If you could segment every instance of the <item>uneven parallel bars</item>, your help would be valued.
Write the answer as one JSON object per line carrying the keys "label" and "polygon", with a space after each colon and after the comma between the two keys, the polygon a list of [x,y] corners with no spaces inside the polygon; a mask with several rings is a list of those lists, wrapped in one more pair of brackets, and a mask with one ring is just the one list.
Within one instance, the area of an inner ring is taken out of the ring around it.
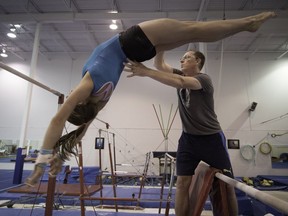
{"label": "uneven parallel bars", "polygon": [[63,95],[63,94],[53,89],[52,89],[45,85],[33,79],[28,76],[27,76],[20,72],[6,65],[1,62],[0,63],[0,68],[4,69],[9,72],[26,80],[46,90],[60,97],[64,96]]}
{"label": "uneven parallel bars", "polygon": [[[58,105],[63,104],[64,100],[64,94],[61,93],[35,80],[8,66],[1,62],[0,63],[0,68],[1,68],[23,79],[36,85],[41,88],[46,90],[52,93],[57,96],[58,96]],[[47,195],[46,204],[45,215],[52,215],[53,206],[54,200],[54,192],[55,188],[56,178],[50,178],[50,176],[48,182]],[[17,161],[16,159],[16,163],[18,163]]]}
{"label": "uneven parallel bars", "polygon": [[94,197],[80,196],[79,199],[82,200],[95,200],[112,201],[119,201],[136,202],[140,201],[151,202],[168,201],[167,199],[145,199],[133,198],[117,197]]}
{"label": "uneven parallel bars", "polygon": [[175,158],[168,153],[165,153],[165,157],[166,156],[172,160],[173,161],[175,161]]}
{"label": "uneven parallel bars", "polygon": [[234,179],[232,179],[220,173],[216,173],[215,176],[216,177],[221,180],[227,183],[228,184],[233,186],[246,193],[250,196],[274,208],[283,213],[288,214],[288,202],[286,202],[278,198],[273,196],[266,193],[253,188],[252,187],[238,181]]}

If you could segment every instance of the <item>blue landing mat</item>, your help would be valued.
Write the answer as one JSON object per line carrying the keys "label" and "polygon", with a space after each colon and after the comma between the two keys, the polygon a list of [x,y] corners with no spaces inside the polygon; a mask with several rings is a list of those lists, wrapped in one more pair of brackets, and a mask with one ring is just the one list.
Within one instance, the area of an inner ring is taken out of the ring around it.
{"label": "blue landing mat", "polygon": [[[25,216],[43,216],[45,213],[45,209],[33,209],[33,211],[30,210],[32,209],[16,209],[0,208],[0,215],[15,216],[20,216],[18,215]],[[96,211],[96,213],[93,211],[85,211],[85,216],[131,216],[135,215],[140,216],[148,216],[146,215],[152,216],[163,215],[165,214],[141,213],[136,212],[138,213],[133,212],[129,213],[123,212],[106,212]],[[81,211],[79,210],[54,210],[53,212],[53,216],[77,216],[81,215]],[[170,216],[175,215],[173,214],[169,214]]]}
{"label": "blue landing mat", "polygon": [[[142,188],[142,193],[140,202],[140,206],[144,208],[158,208],[160,205],[160,195],[161,187],[155,187],[151,188],[147,187]],[[2,192],[0,195],[0,200],[12,200],[16,203],[26,203],[28,204],[45,202],[45,194],[40,196],[36,197],[36,194],[11,193],[7,192]],[[117,193],[117,197],[126,198],[131,198],[133,197],[137,198],[139,194],[140,186],[138,187],[117,186],[116,189]],[[64,205],[80,205],[79,197],[75,196],[64,196],[64,194],[55,197],[54,199],[56,203],[60,203]],[[102,192],[104,197],[113,197],[113,191],[112,186],[108,185],[104,185]],[[89,206],[93,205],[96,206],[102,203],[98,200],[86,200],[85,205]],[[138,202],[126,201],[117,201],[117,205],[136,205]],[[167,199],[168,193],[168,188],[165,186],[163,194],[163,200]],[[173,188],[172,195],[172,201],[170,205],[174,209],[174,202],[175,188]],[[103,205],[113,205],[115,201],[107,201],[103,201]],[[95,194],[91,195],[91,197],[100,197],[100,192],[96,192]],[[166,203],[164,200],[162,203],[162,208],[166,207]]]}
{"label": "blue landing mat", "polygon": [[[17,186],[17,184],[13,184],[13,182],[14,170],[2,170],[4,169],[0,170],[0,192],[7,190],[7,188],[13,187]],[[29,170],[24,170],[22,176],[22,178],[23,180],[27,178],[31,173],[31,171]]]}
{"label": "blue landing mat", "polygon": [[272,168],[275,169],[287,169],[288,167],[288,163],[286,162],[273,162],[272,164]]}

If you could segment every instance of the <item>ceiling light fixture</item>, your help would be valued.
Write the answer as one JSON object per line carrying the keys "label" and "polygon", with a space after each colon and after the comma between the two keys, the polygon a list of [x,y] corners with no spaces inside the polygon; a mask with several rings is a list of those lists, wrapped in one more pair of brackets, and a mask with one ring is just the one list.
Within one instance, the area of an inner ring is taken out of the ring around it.
{"label": "ceiling light fixture", "polygon": [[111,28],[109,29],[116,30],[118,27],[116,23],[116,20],[112,20],[112,25],[111,23],[109,27]]}
{"label": "ceiling light fixture", "polygon": [[17,27],[21,27],[21,25],[17,24],[16,25],[16,26],[12,24],[10,24],[10,32],[7,33],[7,36],[11,38],[16,38],[17,37],[16,33]]}
{"label": "ceiling light fixture", "polygon": [[1,52],[0,56],[5,58],[8,57],[8,54],[7,54],[5,49],[2,49],[2,54]]}
{"label": "ceiling light fixture", "polygon": [[112,10],[108,13],[112,13],[115,14],[119,12],[116,10]]}
{"label": "ceiling light fixture", "polygon": [[21,28],[22,25],[20,24],[14,24],[14,27],[17,28]]}
{"label": "ceiling light fixture", "polygon": [[10,26],[10,31],[13,32],[17,31],[16,30],[16,29],[13,25],[11,28]]}
{"label": "ceiling light fixture", "polygon": [[16,38],[17,37],[15,33],[11,32],[9,32],[8,31],[7,36],[11,38]]}
{"label": "ceiling light fixture", "polygon": [[113,0],[112,6],[112,10],[108,13],[118,13],[116,2],[116,0]]}

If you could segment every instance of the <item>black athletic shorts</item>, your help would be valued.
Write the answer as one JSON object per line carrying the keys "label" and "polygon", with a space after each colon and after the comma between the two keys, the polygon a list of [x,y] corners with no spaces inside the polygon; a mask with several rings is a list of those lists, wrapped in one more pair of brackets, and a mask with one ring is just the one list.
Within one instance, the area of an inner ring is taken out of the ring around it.
{"label": "black athletic shorts", "polygon": [[178,176],[187,176],[194,175],[195,170],[198,165],[200,161],[204,161],[212,167],[216,168],[222,171],[224,175],[234,178],[230,160],[227,150],[226,145],[226,140],[222,131],[218,133],[210,135],[194,135],[188,134],[183,132],[179,140],[179,142],[176,161],[177,173]]}
{"label": "black athletic shorts", "polygon": [[148,60],[152,58],[156,55],[156,49],[139,26],[137,25],[131,27],[125,31],[121,32],[120,35],[119,40],[123,51],[128,58],[134,61],[142,62]]}

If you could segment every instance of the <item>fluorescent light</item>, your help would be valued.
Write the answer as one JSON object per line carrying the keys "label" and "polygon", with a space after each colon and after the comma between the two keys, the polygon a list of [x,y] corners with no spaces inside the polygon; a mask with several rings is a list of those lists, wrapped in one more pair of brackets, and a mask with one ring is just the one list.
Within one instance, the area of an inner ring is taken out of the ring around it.
{"label": "fluorescent light", "polygon": [[109,29],[116,30],[118,27],[116,23],[116,20],[112,20],[112,25],[111,23],[109,27],[111,28]]}
{"label": "fluorescent light", "polygon": [[5,49],[2,49],[2,53],[0,55],[1,56],[5,58],[8,57],[8,54],[7,54]]}
{"label": "fluorescent light", "polygon": [[9,56],[8,55],[7,53],[1,53],[0,56],[5,58]]}
{"label": "fluorescent light", "polygon": [[15,27],[11,27],[10,30],[11,32],[15,32],[16,30],[16,28]]}
{"label": "fluorescent light", "polygon": [[108,13],[118,13],[118,11],[117,10],[113,10]]}
{"label": "fluorescent light", "polygon": [[115,30],[119,27],[115,24],[110,24],[110,27],[109,25],[110,29]]}
{"label": "fluorescent light", "polygon": [[9,32],[8,31],[7,36],[11,38],[16,38],[17,37],[15,33],[11,32]]}

